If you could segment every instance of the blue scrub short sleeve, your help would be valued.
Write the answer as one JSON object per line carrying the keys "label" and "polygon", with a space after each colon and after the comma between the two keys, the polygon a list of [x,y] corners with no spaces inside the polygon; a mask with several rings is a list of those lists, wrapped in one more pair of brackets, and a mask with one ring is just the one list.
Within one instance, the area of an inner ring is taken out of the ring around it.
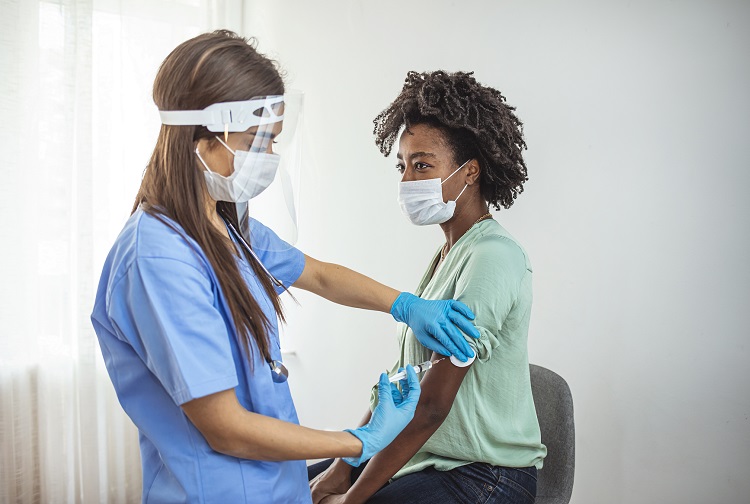
{"label": "blue scrub short sleeve", "polygon": [[251,233],[251,246],[265,267],[288,288],[300,277],[305,265],[305,258],[303,253],[277,236],[271,229],[254,219],[249,219],[249,226]]}
{"label": "blue scrub short sleeve", "polygon": [[195,265],[173,258],[139,257],[115,285],[110,295],[109,316],[120,337],[128,341],[153,374],[157,377],[176,404],[182,404],[196,398],[236,387],[238,383],[226,322],[216,307],[217,291],[207,272]]}

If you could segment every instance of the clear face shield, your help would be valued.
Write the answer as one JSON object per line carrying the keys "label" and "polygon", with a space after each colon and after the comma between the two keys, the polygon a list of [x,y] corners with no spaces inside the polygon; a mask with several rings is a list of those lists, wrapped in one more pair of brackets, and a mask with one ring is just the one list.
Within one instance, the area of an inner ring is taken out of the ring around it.
{"label": "clear face shield", "polygon": [[[293,91],[282,95],[258,97],[246,101],[217,103],[199,111],[160,111],[162,124],[183,125],[202,125],[216,134],[217,140],[234,155],[233,171],[226,177],[213,173],[200,154],[196,153],[207,169],[206,180],[209,191],[214,199],[235,202],[240,230],[235,230],[253,250],[274,252],[286,250],[296,244],[298,236],[298,219],[302,158],[302,121],[303,93]],[[272,229],[281,240],[269,239],[262,226]],[[229,133],[234,133],[231,146],[227,143]]]}
{"label": "clear face shield", "polygon": [[[278,170],[274,179],[263,192],[246,202],[236,204],[242,235],[247,238],[255,250],[277,251],[281,248],[292,246],[297,243],[299,230],[299,199],[301,190],[303,158],[302,154],[303,136],[302,120],[303,94],[299,92],[285,93],[279,110],[283,115],[283,121],[258,127],[251,149],[263,152],[270,151],[279,156]],[[258,230],[259,223],[271,229],[281,238],[281,242],[267,240],[262,238],[264,234]]]}

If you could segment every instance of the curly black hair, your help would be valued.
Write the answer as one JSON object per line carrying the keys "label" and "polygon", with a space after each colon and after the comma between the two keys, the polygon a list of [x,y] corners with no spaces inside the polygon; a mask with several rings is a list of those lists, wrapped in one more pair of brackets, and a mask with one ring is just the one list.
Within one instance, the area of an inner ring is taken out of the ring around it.
{"label": "curly black hair", "polygon": [[409,131],[409,127],[418,124],[426,124],[440,130],[453,153],[456,164],[460,164],[469,159],[477,159],[480,165],[480,190],[484,199],[498,211],[502,207],[509,208],[523,189],[523,184],[528,180],[526,166],[521,152],[527,147],[523,137],[523,124],[514,113],[515,108],[506,104],[506,99],[498,90],[481,85],[473,76],[473,72],[459,72],[451,73],[440,71],[421,73],[409,71],[403,89],[396,99],[373,120],[376,145],[385,156],[389,155],[402,127]]}

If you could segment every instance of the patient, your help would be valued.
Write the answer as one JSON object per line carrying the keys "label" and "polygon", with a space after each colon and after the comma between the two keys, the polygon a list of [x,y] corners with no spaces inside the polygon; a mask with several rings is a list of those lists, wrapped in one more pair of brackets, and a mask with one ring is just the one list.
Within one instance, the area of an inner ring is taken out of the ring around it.
{"label": "patient", "polygon": [[[477,340],[468,339],[477,357],[469,366],[459,367],[446,358],[424,374],[421,381],[422,392],[414,419],[388,447],[372,458],[365,467],[355,469],[340,460],[322,462],[308,467],[313,501],[325,503],[534,503],[537,473],[547,452],[541,438],[530,386],[527,339],[532,297],[530,262],[521,246],[489,213],[489,206],[509,208],[523,188],[527,173],[522,153],[526,146],[522,134],[522,124],[499,91],[479,84],[470,73],[429,73],[409,72],[399,97],[375,119],[376,144],[387,157],[398,138],[399,203],[407,218],[416,225],[440,224],[446,240],[430,260],[415,294],[428,299],[458,299],[467,304],[476,315],[475,323],[482,336]],[[410,330],[401,324],[400,355],[393,372],[410,363],[442,358],[421,346]]]}

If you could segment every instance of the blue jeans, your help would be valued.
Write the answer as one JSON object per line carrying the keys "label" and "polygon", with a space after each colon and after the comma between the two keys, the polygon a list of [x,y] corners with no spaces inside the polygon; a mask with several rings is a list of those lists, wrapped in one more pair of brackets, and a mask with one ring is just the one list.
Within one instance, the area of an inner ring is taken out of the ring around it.
{"label": "blue jeans", "polygon": [[[401,503],[406,504],[446,504],[450,503],[463,504],[475,503],[490,504],[533,504],[535,500],[537,477],[536,467],[522,468],[506,468],[483,463],[473,463],[448,471],[438,471],[431,467],[398,479],[384,486],[366,502],[373,504]],[[331,465],[332,459],[308,466],[308,478],[312,479]],[[366,464],[352,470],[352,484],[358,478]]]}

